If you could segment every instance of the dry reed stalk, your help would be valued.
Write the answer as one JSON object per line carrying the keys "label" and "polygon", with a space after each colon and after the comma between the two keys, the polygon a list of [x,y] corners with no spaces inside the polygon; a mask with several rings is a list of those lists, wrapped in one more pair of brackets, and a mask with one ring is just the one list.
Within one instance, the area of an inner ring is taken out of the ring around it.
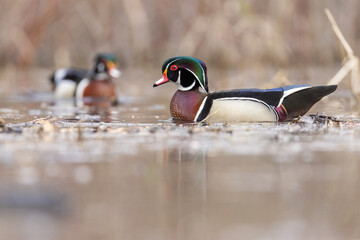
{"label": "dry reed stalk", "polygon": [[92,38],[97,40],[97,36],[102,36],[105,26],[102,24],[101,19],[98,18],[97,15],[92,7],[91,8],[90,2],[83,2],[85,1],[78,3],[75,8],[76,11],[82,21],[84,26],[88,29],[91,34]]}
{"label": "dry reed stalk", "polygon": [[[45,8],[36,18],[26,22],[24,26],[17,29],[14,33],[13,40],[18,52],[18,56],[17,61],[20,65],[25,66],[29,65],[34,58],[37,52],[37,50],[43,39],[46,33],[48,27],[56,18],[56,14],[58,6],[60,2],[59,0],[54,0],[56,1],[51,1],[46,4]],[[31,8],[38,2],[34,2],[34,4],[30,5],[29,7],[31,11]],[[39,7],[37,5],[34,7]]]}
{"label": "dry reed stalk", "polygon": [[136,50],[135,56],[136,60],[147,58],[151,47],[150,40],[151,42],[152,37],[151,37],[149,17],[148,16],[145,5],[142,0],[123,0],[123,6],[125,10],[129,22],[129,26],[131,30],[131,40],[133,48]]}
{"label": "dry reed stalk", "polygon": [[339,42],[344,50],[346,54],[345,58],[346,62],[343,66],[337,73],[327,84],[330,85],[339,84],[351,70],[351,90],[356,99],[360,101],[360,94],[359,73],[359,69],[358,67],[359,61],[358,57],[354,56],[353,50],[352,49],[346,40],[336,22],[329,9],[325,9],[325,12],[332,26],[333,31]]}

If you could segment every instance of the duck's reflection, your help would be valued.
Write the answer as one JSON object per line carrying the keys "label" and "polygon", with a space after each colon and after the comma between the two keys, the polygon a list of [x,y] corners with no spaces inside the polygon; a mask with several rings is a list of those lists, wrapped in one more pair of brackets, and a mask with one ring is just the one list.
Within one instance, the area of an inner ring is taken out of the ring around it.
{"label": "duck's reflection", "polygon": [[173,227],[175,222],[177,229],[177,235],[179,239],[184,239],[190,236],[201,236],[201,233],[206,232],[207,206],[207,172],[206,155],[205,151],[199,150],[201,151],[191,152],[179,146],[176,150],[164,150],[163,154],[165,166],[164,171],[164,179],[166,199],[166,207],[168,208],[167,215],[169,221]]}
{"label": "duck's reflection", "polygon": [[113,119],[112,113],[114,110],[114,108],[110,102],[106,101],[92,101],[92,104],[87,106],[77,107],[75,99],[57,99],[51,104],[50,108],[56,116],[60,116],[65,121],[72,121],[76,122],[77,121],[86,122],[88,121],[95,122],[99,121],[104,122],[111,122]]}

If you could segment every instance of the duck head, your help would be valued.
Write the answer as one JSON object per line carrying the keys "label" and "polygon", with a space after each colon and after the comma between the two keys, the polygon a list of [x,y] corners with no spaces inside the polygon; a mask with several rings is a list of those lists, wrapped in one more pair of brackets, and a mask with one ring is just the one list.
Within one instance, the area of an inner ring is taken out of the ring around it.
{"label": "duck head", "polygon": [[120,77],[121,73],[119,69],[117,67],[117,61],[115,55],[111,54],[100,54],[96,55],[93,68],[90,73],[92,79],[97,80],[116,79]]}
{"label": "duck head", "polygon": [[181,56],[177,57],[171,58],[165,61],[162,67],[162,78],[154,83],[153,88],[163,84],[171,81],[177,84],[180,91],[187,91],[200,89],[203,93],[208,93],[208,89],[207,70],[205,63],[199,59],[191,57],[185,56]]}

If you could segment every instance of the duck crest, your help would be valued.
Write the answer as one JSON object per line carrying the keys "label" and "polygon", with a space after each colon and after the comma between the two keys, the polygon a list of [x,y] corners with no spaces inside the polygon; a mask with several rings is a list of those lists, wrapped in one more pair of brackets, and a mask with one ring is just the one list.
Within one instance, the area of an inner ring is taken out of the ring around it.
{"label": "duck crest", "polygon": [[190,121],[194,121],[194,120],[202,102],[206,96],[206,94],[201,92],[197,90],[189,91],[184,91],[178,90],[173,96],[170,104],[170,108],[171,116],[176,119],[186,120]]}

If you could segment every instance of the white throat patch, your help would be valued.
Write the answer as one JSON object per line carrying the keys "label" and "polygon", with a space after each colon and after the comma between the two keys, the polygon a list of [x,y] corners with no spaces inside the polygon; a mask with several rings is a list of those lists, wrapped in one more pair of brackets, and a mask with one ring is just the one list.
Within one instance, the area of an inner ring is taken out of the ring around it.
{"label": "white throat patch", "polygon": [[188,87],[184,87],[180,85],[179,85],[178,89],[182,91],[186,91],[190,90],[195,86],[196,82],[194,80],[193,84],[192,84]]}
{"label": "white throat patch", "polygon": [[186,91],[190,90],[195,86],[196,82],[195,78],[193,82],[190,86],[186,87],[183,87],[180,82],[180,77],[181,79],[180,74],[181,76],[181,72],[179,69],[179,74],[176,82],[178,85],[178,89],[182,91]]}
{"label": "white throat patch", "polygon": [[96,80],[101,80],[99,81],[107,80],[108,76],[108,74],[106,73],[99,73],[95,75],[94,78]]}

